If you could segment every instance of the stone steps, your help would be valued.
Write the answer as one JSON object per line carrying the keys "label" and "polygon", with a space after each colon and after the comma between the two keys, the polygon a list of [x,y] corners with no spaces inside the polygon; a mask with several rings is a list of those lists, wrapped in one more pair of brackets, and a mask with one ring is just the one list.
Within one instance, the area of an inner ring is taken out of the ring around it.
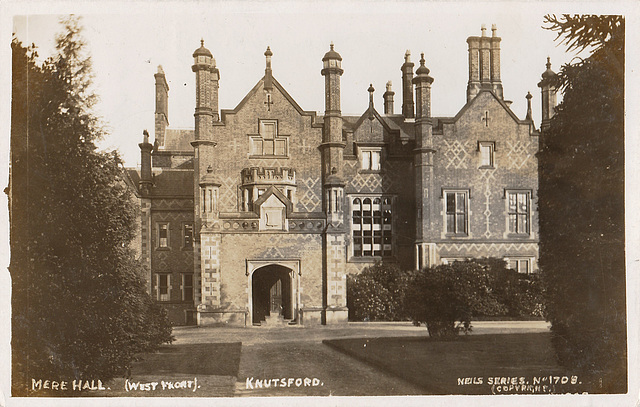
{"label": "stone steps", "polygon": [[273,315],[273,314],[265,317],[265,321],[261,322],[260,326],[265,327],[287,327],[289,323],[291,320],[286,319],[281,315]]}

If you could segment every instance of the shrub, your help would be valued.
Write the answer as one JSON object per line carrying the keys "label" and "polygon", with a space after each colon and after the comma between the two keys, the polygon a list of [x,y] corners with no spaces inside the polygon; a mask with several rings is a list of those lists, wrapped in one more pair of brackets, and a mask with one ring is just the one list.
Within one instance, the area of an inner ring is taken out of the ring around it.
{"label": "shrub", "polygon": [[[494,271],[498,264],[495,260],[486,259],[479,261],[473,260],[438,266],[413,273],[408,282],[405,297],[405,308],[415,324],[425,323],[431,337],[448,338],[456,336],[460,331],[469,332],[472,317],[480,315],[497,315],[506,313],[506,307],[498,301],[498,297],[494,289],[498,274]],[[456,325],[459,320],[460,324]]]}
{"label": "shrub", "polygon": [[349,309],[349,320],[356,321],[397,320],[406,319],[403,309],[403,299],[407,277],[407,273],[399,269],[396,265],[377,262],[374,266],[367,267],[360,274],[351,274],[347,276],[347,305]]}

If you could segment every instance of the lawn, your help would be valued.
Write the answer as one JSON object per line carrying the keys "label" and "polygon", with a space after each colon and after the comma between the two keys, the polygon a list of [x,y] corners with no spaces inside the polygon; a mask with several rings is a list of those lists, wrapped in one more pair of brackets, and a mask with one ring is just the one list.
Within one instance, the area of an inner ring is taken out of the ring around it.
{"label": "lawn", "polygon": [[563,370],[556,363],[549,333],[523,333],[525,334],[475,335],[463,336],[447,341],[421,337],[336,339],[323,341],[324,344],[397,377],[404,379],[424,389],[425,394],[495,394],[499,393],[514,394],[583,392],[591,389],[590,385],[583,383],[581,378]]}
{"label": "lawn", "polygon": [[93,391],[81,394],[89,396],[126,397],[229,397],[233,396],[239,369],[242,343],[238,342],[228,343],[175,344],[162,346],[158,352],[141,355],[139,360],[133,366],[130,379],[118,378],[106,383],[107,391]]}

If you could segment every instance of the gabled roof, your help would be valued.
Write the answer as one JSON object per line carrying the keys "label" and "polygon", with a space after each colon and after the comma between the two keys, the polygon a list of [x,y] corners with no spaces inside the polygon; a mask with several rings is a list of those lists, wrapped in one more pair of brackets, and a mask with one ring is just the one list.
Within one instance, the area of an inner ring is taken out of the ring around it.
{"label": "gabled roof", "polygon": [[190,142],[194,140],[195,136],[195,129],[173,129],[167,128],[165,134],[165,141],[164,150],[175,151],[193,151],[193,147],[191,146]]}
{"label": "gabled roof", "polygon": [[[272,85],[282,93],[287,100],[301,116],[311,116],[312,127],[322,127],[322,124],[317,122],[316,113],[315,111],[304,111],[298,104],[277,80],[272,76]],[[263,89],[266,76],[263,76],[234,109],[221,109],[221,123],[224,124],[226,114],[236,114],[241,110],[251,97]],[[218,123],[214,123],[215,126]]]}
{"label": "gabled roof", "polygon": [[[387,132],[399,135],[401,139],[408,139],[414,133],[411,129],[409,134],[400,126],[393,120],[389,117],[380,115],[373,106],[369,106],[367,110],[354,122],[352,121],[354,117],[343,117],[343,123],[348,123],[348,126],[354,131],[358,129],[364,120],[372,116],[376,118],[380,122]],[[400,121],[404,123],[404,119],[402,116],[398,116]],[[411,123],[411,128],[413,128],[413,123]]]}
{"label": "gabled roof", "polygon": [[455,117],[451,118],[442,118],[441,120],[448,123],[455,122],[459,120],[462,115],[466,112],[480,95],[484,93],[489,93],[505,110],[513,119],[516,123],[521,124],[529,124],[530,122],[526,120],[519,119],[506,103],[496,95],[493,91],[486,89],[481,89],[475,97],[465,104],[461,110],[457,113]]}
{"label": "gabled roof", "polygon": [[[163,169],[160,171],[154,168],[152,180],[151,197],[165,197],[188,198],[193,198],[193,170],[181,170]],[[126,170],[130,182],[137,192],[140,179],[140,174],[137,169],[131,168]]]}
{"label": "gabled roof", "polygon": [[271,185],[253,204],[254,208],[258,209],[267,199],[273,195],[279,200],[281,201],[286,208],[286,213],[288,217],[293,210],[293,204],[275,185]]}
{"label": "gabled roof", "polygon": [[392,132],[394,131],[384,119],[381,116],[374,107],[370,105],[365,112],[361,115],[357,121],[353,126],[354,130],[357,130],[365,119],[368,119],[373,116],[379,121],[388,132]]}

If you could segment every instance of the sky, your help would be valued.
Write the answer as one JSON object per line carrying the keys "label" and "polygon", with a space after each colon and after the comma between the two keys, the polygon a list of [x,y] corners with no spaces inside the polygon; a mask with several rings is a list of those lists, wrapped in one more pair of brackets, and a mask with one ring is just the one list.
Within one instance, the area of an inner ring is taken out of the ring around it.
{"label": "sky", "polygon": [[[233,109],[264,74],[265,64],[264,51],[268,45],[272,51],[273,74],[304,110],[324,113],[324,79],[321,75],[322,58],[332,41],[343,59],[342,96],[342,114],[359,115],[367,108],[369,83],[375,87],[375,107],[383,112],[382,96],[387,81],[392,80],[395,93],[395,113],[402,112],[401,68],[405,51],[409,49],[416,67],[423,51],[432,78],[432,115],[453,116],[465,105],[468,76],[467,37],[480,35],[481,24],[496,25],[501,39],[501,73],[505,99],[513,100],[512,109],[518,117],[525,118],[527,91],[532,93],[533,116],[536,126],[540,125],[540,91],[537,86],[549,55],[554,70],[576,58],[555,40],[556,34],[542,28],[545,13],[611,13],[627,15],[627,50],[638,50],[640,2],[627,1],[559,2],[533,2],[495,1],[483,3],[396,1],[389,2],[317,1],[300,2],[232,1],[148,1],[144,2],[0,0],[0,96],[0,161],[9,163],[10,97],[10,42],[13,31],[23,43],[36,43],[41,57],[53,53],[55,34],[61,30],[57,16],[72,13],[81,15],[95,74],[95,90],[101,100],[95,110],[108,126],[109,133],[99,146],[104,149],[119,149],[127,166],[136,167],[140,161],[139,144],[145,128],[153,135],[154,121],[154,74],[159,64],[163,66],[169,86],[169,121],[172,128],[193,128],[195,97],[195,77],[191,69],[193,52],[204,38],[206,47],[214,54],[221,74],[219,104],[222,109]],[[640,160],[634,159],[640,153],[638,87],[639,52],[627,52],[626,208],[633,208],[640,199],[637,179],[640,172]],[[636,271],[640,260],[640,217],[632,210],[627,212],[627,265]],[[631,343],[638,343],[639,273],[628,273],[628,285],[635,295],[629,297]],[[0,406],[7,391],[10,363],[8,359],[8,331],[0,334]],[[9,326],[9,277],[6,268],[0,274],[0,324]],[[9,264],[8,233],[0,234],[0,265]],[[9,231],[7,211],[0,211],[0,226]],[[0,180],[8,180],[8,165],[0,167]],[[637,347],[632,347],[630,356],[637,366],[638,356]],[[7,209],[7,197],[0,193],[0,206]],[[526,405],[538,405],[543,398],[529,399]],[[493,405],[494,400],[477,400],[482,405]],[[638,382],[638,374],[631,369],[632,381]],[[33,399],[18,405],[31,405]]]}
{"label": "sky", "polygon": [[[402,112],[401,68],[406,50],[410,50],[417,70],[421,52],[425,53],[426,64],[435,80],[432,87],[432,115],[437,116],[454,116],[465,104],[468,73],[467,37],[481,35],[481,24],[486,24],[488,36],[494,23],[501,38],[501,71],[505,99],[513,101],[512,109],[520,119],[526,115],[526,93],[532,92],[533,117],[538,127],[540,122],[540,91],[537,86],[549,55],[554,70],[573,59],[575,54],[565,53],[566,47],[554,41],[556,34],[542,28],[544,14],[552,10],[532,6],[510,7],[497,3],[476,7],[459,3],[307,3],[303,4],[281,3],[271,6],[260,3],[203,3],[169,7],[152,6],[147,3],[134,4],[128,11],[87,8],[80,10],[88,52],[92,57],[95,79],[95,90],[101,100],[95,110],[105,121],[109,133],[100,146],[106,149],[118,149],[129,167],[140,163],[138,144],[145,128],[153,135],[154,121],[154,75],[158,65],[162,65],[169,85],[169,123],[172,128],[190,128],[194,127],[195,75],[191,70],[193,51],[200,46],[200,38],[214,55],[221,75],[219,101],[220,108],[233,109],[264,74],[266,46],[271,47],[273,74],[304,110],[324,112],[324,79],[320,73],[323,56],[332,41],[343,59],[342,94],[342,112],[346,115],[361,115],[369,105],[367,89],[371,83],[376,90],[374,98],[378,111],[383,112],[382,96],[387,82],[391,79],[395,93],[395,113]],[[47,14],[18,13],[13,19],[13,30],[23,43],[35,43],[43,57],[53,53],[55,34],[61,30],[58,13]]]}

